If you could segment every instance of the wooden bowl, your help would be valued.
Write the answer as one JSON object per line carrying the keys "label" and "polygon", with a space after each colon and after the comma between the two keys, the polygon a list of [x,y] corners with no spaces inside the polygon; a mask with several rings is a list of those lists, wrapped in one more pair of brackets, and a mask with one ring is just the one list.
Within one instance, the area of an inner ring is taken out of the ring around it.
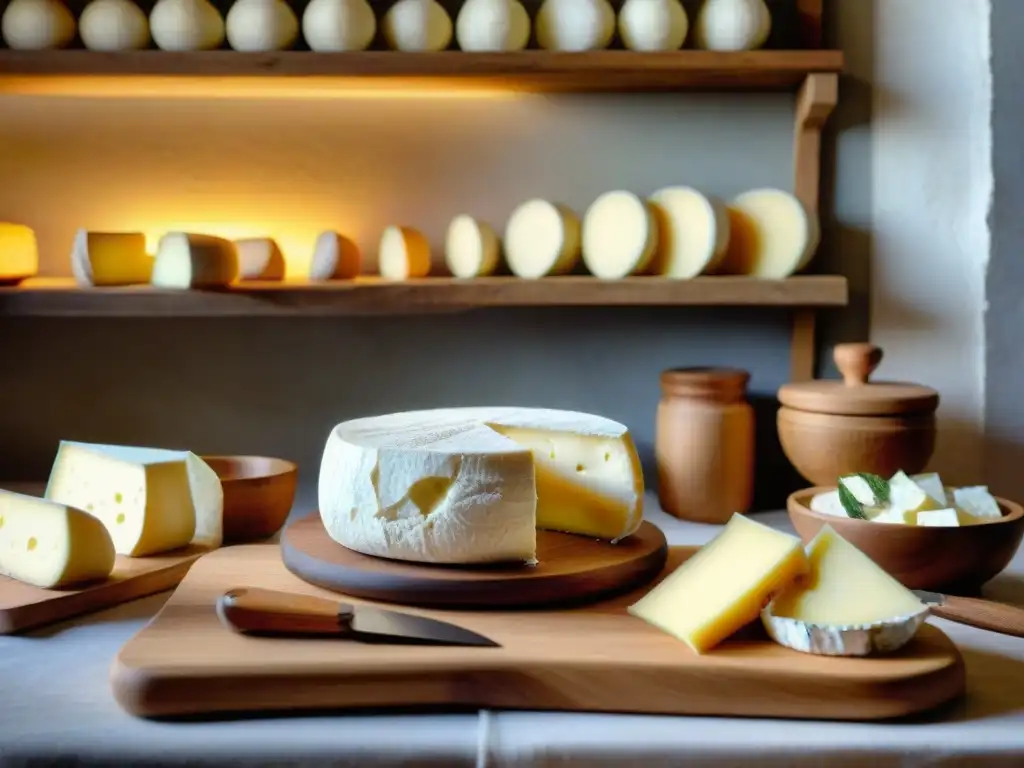
{"label": "wooden bowl", "polygon": [[266,539],[278,532],[286,520],[294,502],[297,482],[297,465],[284,459],[254,456],[202,456],[203,460],[211,467],[221,480],[224,496],[223,523],[223,541],[225,545]]}
{"label": "wooden bowl", "polygon": [[1024,507],[1005,499],[996,499],[1003,513],[1002,519],[960,527],[923,527],[881,523],[816,513],[808,507],[814,495],[836,489],[822,486],[798,491],[788,496],[787,505],[790,520],[802,540],[807,544],[826,523],[842,537],[857,547],[908,588],[960,594],[975,594],[984,583],[1005,569],[1015,554],[1024,536]]}

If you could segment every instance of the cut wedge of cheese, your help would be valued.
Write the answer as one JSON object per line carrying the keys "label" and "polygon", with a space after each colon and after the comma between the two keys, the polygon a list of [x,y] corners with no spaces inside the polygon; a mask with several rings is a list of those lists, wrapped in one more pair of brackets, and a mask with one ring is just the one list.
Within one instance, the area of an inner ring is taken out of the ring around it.
{"label": "cut wedge of cheese", "polygon": [[362,257],[360,249],[351,239],[334,231],[324,231],[317,236],[309,272],[309,279],[315,281],[338,280],[352,280],[360,274]]}
{"label": "cut wedge of cheese", "polygon": [[578,216],[565,205],[538,199],[532,199],[515,208],[507,223],[504,240],[506,260],[512,272],[518,277],[532,279],[569,273],[578,264],[581,253],[581,226]]}
{"label": "cut wedge of cheese", "polygon": [[0,490],[0,574],[45,589],[61,588],[104,579],[112,573],[115,561],[114,545],[107,530],[98,519],[79,509],[39,498]]}
{"label": "cut wedge of cheese", "polygon": [[730,236],[727,254],[721,271],[729,273],[768,279],[784,279],[804,269],[812,259],[820,242],[820,229],[818,219],[794,195],[779,189],[755,189],[739,195],[728,206],[730,225]]}
{"label": "cut wedge of cheese", "polygon": [[656,218],[649,203],[631,192],[618,190],[605,193],[596,199],[585,213],[582,224],[582,257],[589,272],[596,277],[603,279],[620,279],[631,275],[644,273],[650,264],[660,240]]}
{"label": "cut wedge of cheese", "polygon": [[698,653],[705,653],[757,617],[770,596],[806,570],[807,560],[801,541],[794,536],[777,531],[742,515],[736,513],[718,535],[627,610],[631,614],[683,641]]}
{"label": "cut wedge of cheese", "polygon": [[403,226],[389,226],[384,231],[381,238],[378,254],[378,266],[381,276],[393,280],[402,280],[426,277],[430,272],[431,259],[429,243],[423,234],[414,228]]}
{"label": "cut wedge of cheese", "polygon": [[77,283],[82,286],[111,286],[145,284],[150,282],[155,260],[146,251],[146,242],[144,233],[114,232],[92,232],[81,229],[76,232],[70,257],[72,273]]}
{"label": "cut wedge of cheese", "polygon": [[152,275],[152,284],[157,287],[173,289],[198,289],[225,288],[239,278],[239,264],[238,249],[233,241],[210,235],[173,232],[164,235],[159,242]]}
{"label": "cut wedge of cheese", "polygon": [[482,407],[407,412],[348,421],[333,428],[326,443],[319,476],[319,500],[322,519],[331,538],[354,551],[393,559],[437,563],[474,563],[534,560],[537,527],[615,541],[635,532],[642,521],[643,478],[635,447],[626,426],[607,419],[583,413],[526,408]]}
{"label": "cut wedge of cheese", "polygon": [[141,556],[173,550],[191,543],[212,548],[222,544],[223,506],[223,488],[215,472],[199,457],[189,452],[127,446],[118,446],[64,441],[60,445],[47,486],[46,498],[77,507],[98,517],[110,533],[117,552],[124,555]]}
{"label": "cut wedge of cheese", "polygon": [[446,263],[453,276],[460,278],[471,278],[492,275],[497,268],[500,258],[500,243],[494,229],[488,224],[461,213],[452,220],[447,230],[445,251]]}
{"label": "cut wedge of cheese", "polygon": [[730,236],[729,216],[725,204],[717,198],[705,195],[693,188],[677,186],[658,190],[648,199],[658,221],[659,242],[654,259],[653,272],[670,278],[685,279],[715,272],[726,257]]}
{"label": "cut wedge of cheese", "polygon": [[24,279],[35,275],[38,270],[38,248],[34,231],[28,226],[12,223],[0,222],[0,284],[19,282]]}
{"label": "cut wedge of cheese", "polygon": [[235,241],[238,254],[240,280],[259,280],[274,281],[281,280],[285,277],[286,266],[283,254],[277,242],[271,238],[246,238]]}

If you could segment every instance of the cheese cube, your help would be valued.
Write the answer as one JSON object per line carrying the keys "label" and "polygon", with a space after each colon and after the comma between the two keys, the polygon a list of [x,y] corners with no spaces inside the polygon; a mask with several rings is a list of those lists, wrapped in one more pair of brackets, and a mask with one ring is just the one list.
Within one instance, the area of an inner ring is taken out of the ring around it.
{"label": "cheese cube", "polygon": [[270,238],[247,238],[234,241],[239,255],[239,280],[260,280],[275,281],[284,279],[286,267],[284,257],[276,241]]}
{"label": "cheese cube", "polygon": [[564,205],[539,199],[534,199],[523,203],[514,210],[506,225],[504,240],[506,260],[513,274],[522,278],[533,279],[570,273],[580,260],[581,250],[581,227],[579,219],[573,211]]}
{"label": "cheese cube", "polygon": [[463,214],[457,216],[451,221],[447,231],[445,251],[446,263],[453,276],[464,279],[491,275],[499,264],[500,244],[494,229],[485,222],[479,221],[468,215]]}
{"label": "cheese cube", "polygon": [[918,512],[916,516],[916,524],[919,526],[936,526],[943,527],[947,526],[958,527],[960,523],[957,509],[947,508],[945,509]]}
{"label": "cheese cube", "polygon": [[843,517],[849,517],[839,498],[839,494],[838,489],[817,494],[811,499],[810,505],[810,509],[815,512],[832,516]]}
{"label": "cheese cube", "polygon": [[640,600],[627,609],[629,613],[684,641],[697,653],[706,652],[756,618],[772,594],[789,583],[807,569],[807,559],[799,538],[775,530],[736,513],[720,533]]}
{"label": "cheese cube", "polygon": [[911,510],[903,510],[896,508],[887,507],[879,509],[870,510],[867,518],[873,522],[890,524],[915,525],[917,521],[918,512]]}
{"label": "cheese cube", "polygon": [[898,513],[916,513],[940,508],[938,502],[916,482],[900,470],[889,481],[889,507]]}
{"label": "cheese cube", "polygon": [[107,578],[112,572],[115,561],[114,545],[104,525],[96,518],[78,509],[31,496],[0,490],[0,574],[45,589],[61,588]]}
{"label": "cheese cube", "polygon": [[644,273],[650,265],[659,241],[657,221],[650,204],[633,193],[626,191],[612,191],[599,196],[585,213],[582,224],[582,257],[589,272],[596,277],[603,279],[620,279],[631,275]]}
{"label": "cheese cube", "polygon": [[426,277],[430,272],[431,260],[429,244],[424,235],[411,227],[399,226],[389,226],[384,231],[381,238],[378,254],[378,267],[381,276],[391,280],[402,280]]}
{"label": "cheese cube", "polygon": [[92,286],[114,286],[146,284],[150,282],[155,261],[146,251],[145,234],[136,232],[91,232],[80,228],[75,235],[70,258],[72,273],[78,285],[85,287]]}
{"label": "cheese cube", "polygon": [[326,231],[317,236],[309,272],[309,279],[313,281],[340,280],[349,280],[358,276],[361,268],[361,251],[353,241],[335,231]]}
{"label": "cheese cube", "polygon": [[730,236],[729,218],[725,205],[717,198],[706,196],[690,187],[669,187],[657,191],[649,199],[659,224],[659,241],[653,267],[654,273],[668,277],[682,279],[713,273],[722,263],[726,255]]}
{"label": "cheese cube", "polygon": [[944,508],[950,505],[949,499],[939,473],[926,473],[912,476],[913,481],[933,499],[939,508]]}
{"label": "cheese cube", "polygon": [[202,459],[189,452],[147,448],[80,443],[63,441],[58,451],[46,490],[46,498],[83,509],[99,518],[107,528],[119,555],[142,556],[172,550],[192,543],[208,547],[218,547],[222,540],[223,490],[218,477]]}
{"label": "cheese cube", "polygon": [[808,266],[820,242],[820,227],[817,217],[794,195],[778,189],[756,189],[741,194],[728,205],[730,224],[730,240],[723,266],[724,272],[768,279],[784,279]]}
{"label": "cheese cube", "polygon": [[837,534],[830,526],[825,525],[807,546],[808,570],[805,575],[781,591],[773,600],[772,612],[775,616],[795,619],[809,623],[827,625],[868,625],[917,613],[926,607],[914,594],[862,552]]}
{"label": "cheese cube", "polygon": [[37,273],[38,269],[38,249],[34,231],[27,226],[19,224],[0,222],[0,284],[18,282]]}
{"label": "cheese cube", "polygon": [[239,277],[238,249],[233,241],[209,235],[172,232],[164,235],[158,245],[151,282],[154,286],[171,289],[206,289],[227,287]]}
{"label": "cheese cube", "polygon": [[985,486],[955,488],[952,492],[955,506],[975,521],[997,520],[1002,517],[1002,512],[997,502]]}

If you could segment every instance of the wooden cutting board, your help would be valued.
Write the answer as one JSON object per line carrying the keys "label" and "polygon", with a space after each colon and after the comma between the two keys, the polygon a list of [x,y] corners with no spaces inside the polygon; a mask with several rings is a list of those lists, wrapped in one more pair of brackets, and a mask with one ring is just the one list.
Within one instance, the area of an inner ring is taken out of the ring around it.
{"label": "wooden cutting board", "polygon": [[0,575],[0,635],[11,634],[63,620],[174,588],[181,580],[195,561],[210,550],[197,545],[169,553],[139,558],[118,556],[111,577],[105,581],[79,589],[59,590],[41,589]]}
{"label": "wooden cutting board", "polygon": [[[329,597],[334,593],[309,585],[285,569],[276,545],[248,545],[215,551],[196,563],[157,616],[120,650],[111,669],[112,688],[119,704],[132,714],[149,717],[317,709],[384,707],[487,708],[865,720],[897,717],[926,710],[959,696],[964,688],[964,665],[955,645],[938,629],[926,624],[911,644],[889,658],[845,659],[805,655],[771,643],[754,624],[744,639],[733,639],[700,657],[682,643],[624,612],[650,586],[608,601],[561,611],[450,611],[404,608],[400,610],[455,622],[500,643],[500,648],[433,647],[365,644],[348,640],[259,638],[236,634],[221,624],[213,607],[218,596],[232,587],[251,586]],[[695,550],[672,548],[664,576]]]}
{"label": "wooden cutting board", "polygon": [[291,522],[282,533],[280,546],[285,567],[308,583],[347,595],[387,602],[431,607],[468,608],[522,607],[586,601],[648,583],[663,570],[669,550],[663,531],[647,521],[633,534],[616,544],[582,536],[550,531],[537,531],[537,565],[436,565],[406,562],[364,555],[344,547],[330,538],[317,511]]}

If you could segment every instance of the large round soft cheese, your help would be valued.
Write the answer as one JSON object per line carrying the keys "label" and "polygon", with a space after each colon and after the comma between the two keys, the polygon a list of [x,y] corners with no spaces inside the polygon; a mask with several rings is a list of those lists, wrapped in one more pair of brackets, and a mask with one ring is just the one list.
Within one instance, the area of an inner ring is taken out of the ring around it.
{"label": "large round soft cheese", "polygon": [[544,0],[539,9],[535,24],[538,45],[543,49],[560,51],[577,52],[607,48],[614,36],[616,24],[616,14],[608,0]]}
{"label": "large round soft cheese", "polygon": [[627,427],[609,419],[579,412],[507,407],[477,407],[406,412],[353,420],[337,425],[329,435],[321,463],[318,491],[320,512],[327,532],[334,541],[360,553],[399,560],[438,563],[471,563],[534,560],[537,527],[616,541],[636,531],[642,520],[643,478],[635,447]]}
{"label": "large round soft cheese", "polygon": [[368,47],[376,34],[377,24],[373,9],[366,0],[312,0],[303,12],[302,23],[303,35],[311,50],[321,52],[361,51]]}
{"label": "large round soft cheese", "polygon": [[226,34],[228,42],[233,50],[245,52],[261,52],[287,49],[292,47],[298,36],[299,28],[298,18],[288,3],[283,0],[236,0],[229,10],[226,19]]}
{"label": "large round soft cheese", "polygon": [[626,49],[641,51],[672,51],[681,48],[686,38],[689,26],[688,18],[680,0],[626,0],[618,14],[618,29]]}
{"label": "large round soft cheese", "polygon": [[384,15],[382,28],[386,42],[391,49],[400,51],[423,52],[439,51],[447,48],[451,41],[453,33],[453,24],[446,10],[435,0],[399,0]]}
{"label": "large round soft cheese", "polygon": [[530,27],[528,14],[518,0],[466,0],[457,16],[455,24],[455,36],[461,50],[466,51],[514,51],[523,50],[528,42]]}
{"label": "large round soft cheese", "polygon": [[63,48],[68,45],[75,36],[76,26],[75,18],[60,0],[12,0],[7,6],[0,20],[0,32],[8,46],[14,50],[37,50]]}
{"label": "large round soft cheese", "polygon": [[79,33],[86,48],[90,50],[103,51],[112,51],[142,49],[147,47],[150,41],[149,24],[146,14],[131,0],[94,0],[85,7],[79,21]]}
{"label": "large round soft cheese", "polygon": [[751,190],[738,196],[727,205],[730,222],[730,240],[722,271],[765,279],[783,279],[800,271],[810,262],[820,243],[820,227],[817,217],[794,195],[784,190],[766,188]]}

